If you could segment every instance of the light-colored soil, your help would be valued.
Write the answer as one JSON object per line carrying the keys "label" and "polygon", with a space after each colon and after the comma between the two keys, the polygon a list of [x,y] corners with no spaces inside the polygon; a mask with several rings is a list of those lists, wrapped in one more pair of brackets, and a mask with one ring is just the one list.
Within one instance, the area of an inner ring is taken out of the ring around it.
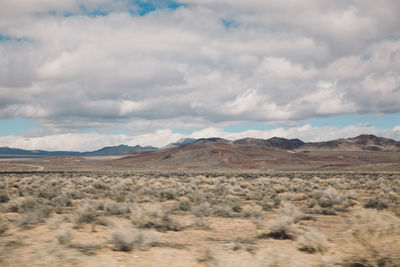
{"label": "light-colored soil", "polygon": [[[390,227],[389,234],[375,226],[373,236],[382,240],[388,239],[396,247],[400,241],[392,238],[400,237],[400,219],[394,215],[399,210],[400,196],[400,173],[293,173],[287,172],[260,175],[252,173],[211,173],[199,174],[177,173],[107,173],[101,172],[42,173],[8,173],[0,175],[0,229],[6,229],[0,235],[0,266],[219,266],[325,266],[330,263],[343,267],[348,260],[340,249],[345,238],[358,249],[356,254],[350,254],[350,259],[365,251],[360,249],[358,242],[348,231],[355,227],[355,234],[371,228],[363,225],[370,223],[371,215],[383,229]],[[385,250],[384,260],[390,259],[386,266],[398,266],[400,255],[394,250]],[[118,246],[126,238],[136,238],[126,252]],[[381,262],[379,247],[375,258],[364,257],[368,263]],[[307,247],[303,243],[306,235],[310,238]],[[116,239],[115,234],[118,230],[123,235]],[[283,232],[273,230],[278,226]],[[354,218],[361,218],[354,224]],[[309,250],[314,246],[317,250]]]}

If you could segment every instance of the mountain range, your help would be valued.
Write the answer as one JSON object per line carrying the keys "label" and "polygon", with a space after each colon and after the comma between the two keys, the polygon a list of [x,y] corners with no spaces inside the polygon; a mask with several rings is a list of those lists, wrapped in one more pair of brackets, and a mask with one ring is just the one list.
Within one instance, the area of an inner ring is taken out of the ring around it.
{"label": "mountain range", "polygon": [[246,138],[232,141],[225,139],[216,137],[195,139],[189,138],[182,139],[161,148],[149,146],[142,147],[138,145],[134,146],[121,145],[105,147],[95,151],[84,152],[68,151],[27,150],[16,148],[0,147],[0,157],[5,158],[16,157],[29,157],[33,158],[37,157],[60,156],[77,156],[81,157],[100,156],[115,156],[119,155],[132,156],[136,156],[150,154],[154,157],[167,157],[171,158],[176,151],[191,151],[190,153],[198,155],[207,148],[213,151],[221,150],[219,153],[236,155],[240,154],[244,155],[242,150],[256,151],[260,150],[265,151],[273,149],[279,150],[283,153],[304,151],[302,152],[318,151],[400,151],[400,142],[388,138],[378,137],[374,135],[362,135],[352,138],[344,138],[321,142],[304,142],[299,139],[288,139],[276,137],[268,139]]}
{"label": "mountain range", "polygon": [[112,165],[119,168],[172,169],[176,170],[181,169],[199,170],[216,169],[248,169],[271,170],[310,170],[348,169],[367,168],[366,164],[373,169],[380,168],[387,169],[398,169],[400,165],[400,142],[391,139],[379,137],[372,135],[361,135],[354,138],[340,139],[324,142],[314,142],[306,143],[298,139],[273,138],[267,139],[246,138],[233,141],[219,138],[204,138],[175,147],[164,149],[159,149],[150,153],[123,157],[113,160]]}
{"label": "mountain range", "polygon": [[4,147],[0,147],[0,158],[7,158],[11,157],[16,158],[21,157],[29,157],[34,158],[38,157],[59,156],[78,156],[82,157],[97,156],[114,156],[136,151],[136,153],[144,153],[149,151],[153,151],[158,148],[148,146],[142,147],[138,145],[135,146],[120,145],[116,146],[112,146],[104,147],[98,150],[94,151],[87,152],[65,151],[56,151],[34,150],[26,150],[15,148]]}

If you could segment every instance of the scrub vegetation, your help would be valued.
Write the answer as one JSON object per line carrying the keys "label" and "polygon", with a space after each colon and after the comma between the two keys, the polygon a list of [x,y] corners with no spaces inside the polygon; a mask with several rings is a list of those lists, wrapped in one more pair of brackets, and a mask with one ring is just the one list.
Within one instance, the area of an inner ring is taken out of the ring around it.
{"label": "scrub vegetation", "polygon": [[48,172],[0,174],[0,265],[5,266],[104,266],[130,265],[151,266],[387,266],[400,266],[400,173],[322,172],[195,172],[94,172]]}

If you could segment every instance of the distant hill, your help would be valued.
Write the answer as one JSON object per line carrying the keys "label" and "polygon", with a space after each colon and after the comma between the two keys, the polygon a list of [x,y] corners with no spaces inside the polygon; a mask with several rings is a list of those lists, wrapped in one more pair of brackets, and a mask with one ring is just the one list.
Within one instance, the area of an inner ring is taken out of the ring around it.
{"label": "distant hill", "polygon": [[115,166],[165,167],[172,168],[206,168],[210,167],[215,168],[225,168],[229,167],[240,168],[256,168],[263,164],[277,162],[288,157],[289,152],[276,148],[269,148],[252,145],[243,145],[234,143],[224,139],[220,142],[215,139],[210,140],[202,139],[199,141],[186,144],[174,148],[159,150],[147,154],[124,157],[114,161]]}
{"label": "distant hill", "polygon": [[179,159],[174,153],[185,151],[186,155],[179,161],[198,160],[213,160],[215,164],[220,160],[223,162],[229,161],[246,162],[249,158],[251,162],[260,155],[272,151],[288,152],[327,151],[400,151],[400,142],[388,138],[378,137],[374,135],[361,135],[353,138],[345,138],[322,142],[312,142],[306,143],[298,139],[288,139],[276,137],[268,139],[246,138],[232,141],[218,137],[194,139],[190,138],[182,139],[168,145],[160,149],[150,146],[142,147],[138,145],[134,146],[121,145],[105,147],[95,151],[87,152],[61,151],[25,150],[16,148],[0,147],[0,157],[4,158],[31,157],[64,156],[103,156],[152,154],[156,159],[158,154],[162,157]]}
{"label": "distant hill", "polygon": [[[233,141],[219,138],[203,138],[196,141],[170,148],[159,150],[143,155],[128,156],[114,161],[115,166],[126,167],[153,168],[187,168],[192,169],[223,168],[249,169],[310,168],[316,167],[330,168],[330,166],[356,166],[364,162],[373,162],[380,159],[370,152],[378,151],[393,152],[400,151],[399,143],[391,139],[378,137],[371,135],[362,135],[354,138],[340,139],[331,141],[314,143],[305,143],[298,139],[288,139],[275,137],[268,139],[245,138]],[[389,161],[396,161],[400,154],[388,153]]]}
{"label": "distant hill", "polygon": [[229,143],[232,141],[229,141],[229,140],[217,137],[213,137],[209,138],[201,138],[196,140],[196,143],[200,143],[213,142],[225,143]]}
{"label": "distant hill", "polygon": [[400,143],[392,139],[380,137],[373,135],[361,135],[356,137],[344,139],[345,138],[330,141],[322,142],[313,142],[307,143],[300,147],[301,150],[320,151],[324,150],[341,151],[396,151],[400,151]]}
{"label": "distant hill", "polygon": [[148,146],[144,147],[139,146],[141,145],[132,146],[122,145],[118,145],[120,146],[115,146],[105,147],[99,150],[91,152],[84,152],[79,155],[82,156],[112,156],[119,155],[127,153],[134,151],[140,150],[140,151],[148,149],[149,150],[153,150],[158,148]]}
{"label": "distant hill", "polygon": [[148,146],[144,147],[138,145],[134,146],[120,145],[118,146],[113,146],[105,147],[95,151],[87,152],[63,151],[55,151],[33,150],[26,150],[14,148],[4,147],[0,147],[0,158],[17,158],[30,157],[34,158],[36,157],[59,156],[112,156],[124,154],[132,151],[143,150],[154,150],[158,148]]}
{"label": "distant hill", "polygon": [[68,151],[54,151],[34,150],[26,150],[15,148],[4,147],[0,147],[0,158],[17,157],[33,157],[54,156],[61,156],[59,155],[68,156],[77,156],[81,153],[80,152]]}
{"label": "distant hill", "polygon": [[288,139],[276,137],[274,137],[266,140],[265,139],[247,138],[241,139],[234,141],[235,144],[250,145],[255,145],[265,147],[274,147],[283,149],[288,150],[292,150],[300,147],[306,144],[302,141],[298,139]]}

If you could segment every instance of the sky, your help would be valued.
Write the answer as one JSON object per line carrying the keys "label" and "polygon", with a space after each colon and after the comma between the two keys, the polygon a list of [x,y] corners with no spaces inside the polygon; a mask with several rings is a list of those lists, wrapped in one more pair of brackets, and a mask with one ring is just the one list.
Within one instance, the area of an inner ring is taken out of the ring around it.
{"label": "sky", "polygon": [[319,141],[356,136],[360,134],[373,134],[400,140],[400,0],[339,0],[335,1],[305,0],[272,1],[262,0],[57,0],[2,0],[0,4],[0,145],[28,149],[88,151],[111,145],[151,145],[161,147],[182,138],[220,137],[230,139],[247,137],[268,138],[275,136],[301,139],[305,141]]}

